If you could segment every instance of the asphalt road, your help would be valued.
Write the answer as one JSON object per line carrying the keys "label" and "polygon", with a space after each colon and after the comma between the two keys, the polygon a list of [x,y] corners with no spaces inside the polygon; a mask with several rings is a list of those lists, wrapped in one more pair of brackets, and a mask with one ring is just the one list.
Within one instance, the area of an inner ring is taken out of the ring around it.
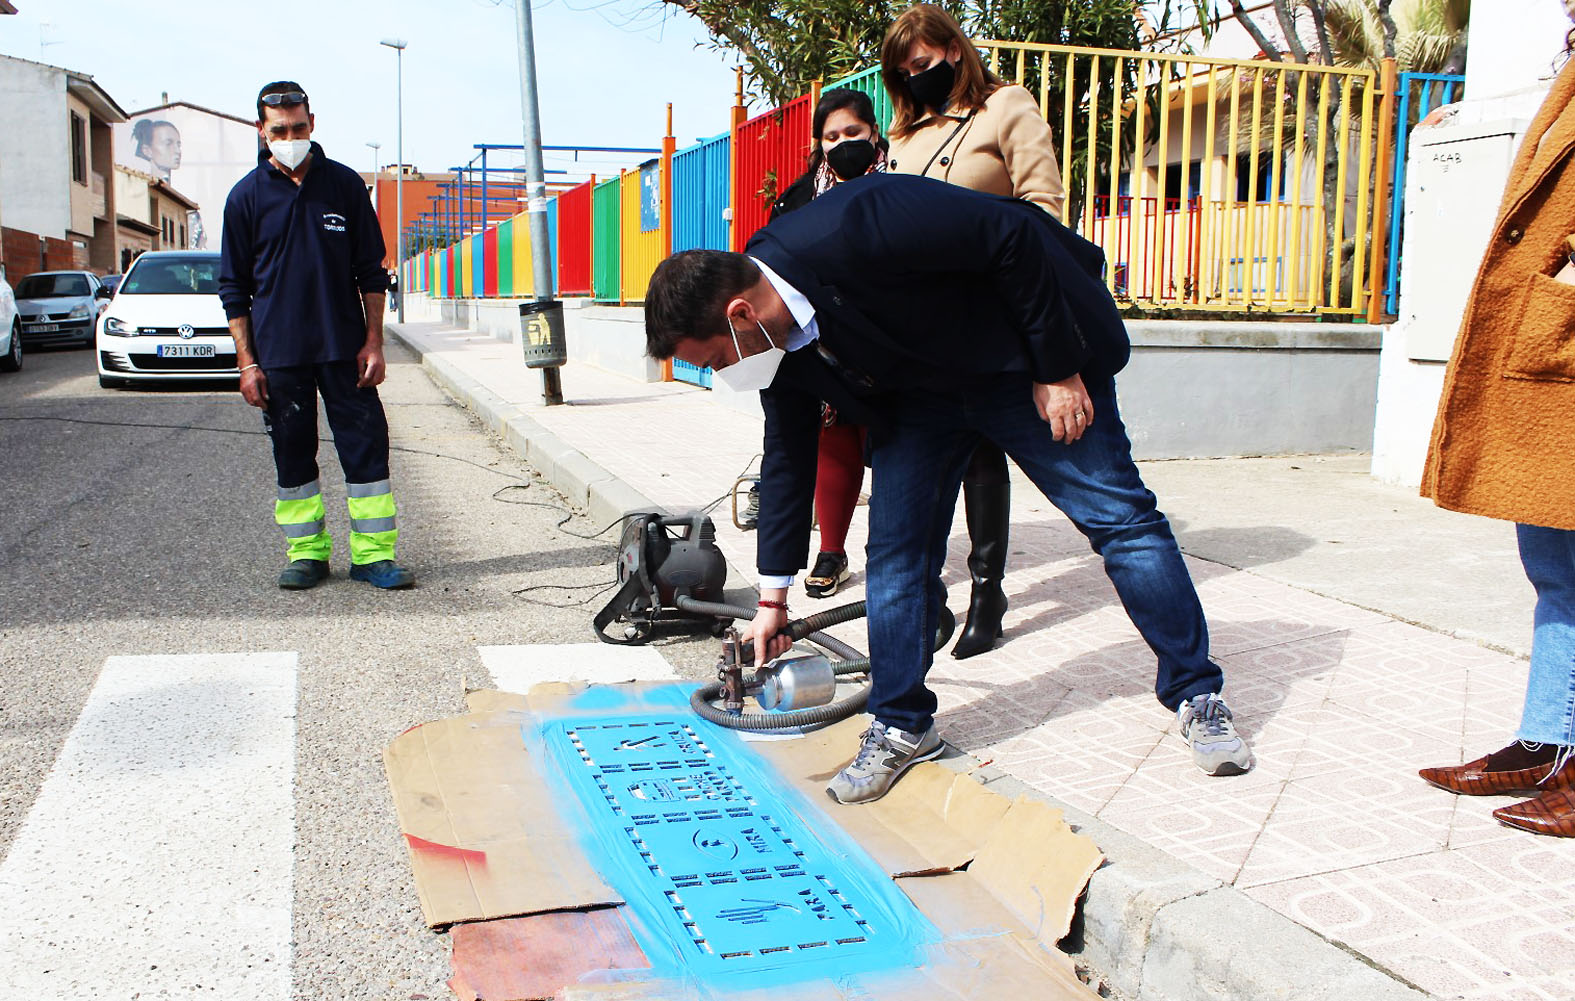
{"label": "asphalt road", "polygon": [[[271,519],[273,469],[259,415],[224,387],[108,392],[97,387],[89,351],[32,352],[20,374],[0,376],[0,860],[9,851],[109,656],[295,651],[299,658],[295,698],[293,992],[298,998],[397,999],[447,997],[447,940],[424,927],[381,767],[381,749],[413,724],[463,712],[463,691],[492,684],[476,646],[586,642],[595,600],[576,605],[612,579],[615,532],[587,540],[600,527],[573,513],[511,453],[430,383],[412,357],[395,346],[383,395],[394,442],[393,475],[401,529],[400,560],[418,573],[418,586],[409,592],[382,592],[347,579],[342,475],[326,442],[320,460],[330,526],[341,541],[330,581],[310,592],[282,592],[274,584],[284,548]],[[685,676],[705,677],[714,664],[715,641],[701,637],[666,641],[661,649]]]}

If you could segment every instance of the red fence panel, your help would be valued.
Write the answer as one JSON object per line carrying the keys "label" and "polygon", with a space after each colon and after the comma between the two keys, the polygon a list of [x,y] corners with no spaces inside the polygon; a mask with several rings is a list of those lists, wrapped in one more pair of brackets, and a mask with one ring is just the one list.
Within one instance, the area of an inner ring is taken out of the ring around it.
{"label": "red fence panel", "polygon": [[563,295],[592,295],[592,191],[595,183],[593,178],[558,195],[558,294]]}
{"label": "red fence panel", "polygon": [[749,120],[739,126],[735,145],[733,186],[735,211],[732,229],[733,248],[740,251],[753,233],[767,223],[772,203],[804,170],[810,148],[812,111],[810,95],[804,95],[780,107]]}

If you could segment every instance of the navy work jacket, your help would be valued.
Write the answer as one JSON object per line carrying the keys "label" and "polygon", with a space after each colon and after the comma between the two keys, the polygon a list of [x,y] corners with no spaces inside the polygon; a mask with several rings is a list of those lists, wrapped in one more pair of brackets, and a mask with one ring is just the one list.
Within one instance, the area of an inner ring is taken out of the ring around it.
{"label": "navy work jacket", "polygon": [[872,174],[840,184],[755,233],[745,249],[804,295],[815,308],[821,343],[790,352],[761,398],[766,423],[756,564],[763,575],[794,575],[807,564],[821,400],[833,405],[841,419],[878,428],[885,422],[883,401],[939,390],[965,390],[970,381],[1018,371],[1041,383],[1055,383],[1078,373],[1089,379],[1112,376],[1127,364],[1131,346],[1118,309],[1103,283],[1104,253],[1036,205],[907,174]]}
{"label": "navy work jacket", "polygon": [[389,280],[383,265],[384,241],[364,183],[354,170],[325,156],[319,144],[313,142],[308,170],[299,186],[272,164],[266,149],[259,153],[259,165],[232,188],[225,206],[219,287],[228,319],[249,315],[257,361],[264,369],[353,360],[366,342],[366,320],[361,294],[386,292]]}

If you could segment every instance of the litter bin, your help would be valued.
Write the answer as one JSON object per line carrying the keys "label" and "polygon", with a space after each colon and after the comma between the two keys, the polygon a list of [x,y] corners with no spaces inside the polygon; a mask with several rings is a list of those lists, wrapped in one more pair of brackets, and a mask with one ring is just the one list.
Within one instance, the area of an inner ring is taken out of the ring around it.
{"label": "litter bin", "polygon": [[526,366],[532,368],[551,368],[563,366],[567,360],[564,322],[562,302],[558,300],[529,301],[520,305],[522,350]]}

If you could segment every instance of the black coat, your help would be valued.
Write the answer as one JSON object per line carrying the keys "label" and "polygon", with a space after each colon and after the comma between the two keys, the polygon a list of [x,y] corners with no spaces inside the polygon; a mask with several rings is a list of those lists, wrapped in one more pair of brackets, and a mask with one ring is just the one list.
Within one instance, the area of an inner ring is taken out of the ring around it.
{"label": "black coat", "polygon": [[774,203],[770,212],[769,219],[773,221],[782,215],[804,206],[815,198],[815,171],[806,171],[790,185]]}
{"label": "black coat", "polygon": [[1035,205],[911,175],[874,174],[839,185],[755,233],[745,251],[768,266],[814,305],[821,344],[834,363],[813,346],[789,353],[761,400],[766,422],[756,560],[761,574],[793,574],[807,565],[821,400],[852,422],[881,427],[888,398],[967,384],[968,380],[1015,371],[1047,384],[1081,373],[1087,378],[1109,377],[1124,367],[1131,350],[1122,320],[1103,280],[1104,254]]}

